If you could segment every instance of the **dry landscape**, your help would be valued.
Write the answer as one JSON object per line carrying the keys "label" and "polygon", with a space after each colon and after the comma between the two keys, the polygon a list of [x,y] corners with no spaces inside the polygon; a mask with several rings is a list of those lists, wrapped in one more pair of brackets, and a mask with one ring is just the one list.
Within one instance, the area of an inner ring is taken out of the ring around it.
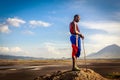
{"label": "dry landscape", "polygon": [[[0,80],[34,80],[36,77],[41,76],[43,75],[52,73],[58,71],[67,71],[71,70],[71,60],[0,60]],[[87,60],[87,68],[93,70],[97,73],[98,73],[102,76],[106,78],[108,78],[114,80],[119,80],[120,78],[120,60]],[[85,60],[80,60],[76,63],[78,64],[80,68],[85,68],[84,61]]]}

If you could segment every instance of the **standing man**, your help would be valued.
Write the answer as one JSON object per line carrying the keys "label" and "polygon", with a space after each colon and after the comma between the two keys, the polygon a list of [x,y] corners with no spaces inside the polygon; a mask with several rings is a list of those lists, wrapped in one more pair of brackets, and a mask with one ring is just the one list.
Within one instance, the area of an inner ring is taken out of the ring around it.
{"label": "standing man", "polygon": [[81,42],[80,38],[84,39],[84,37],[80,32],[78,25],[79,19],[80,21],[80,17],[77,13],[75,16],[74,14],[74,19],[73,20],[70,24],[70,32],[71,34],[70,39],[72,46],[72,65],[73,63],[72,70],[74,71],[76,71],[81,70],[77,67],[76,62],[77,58],[80,56],[81,48]]}

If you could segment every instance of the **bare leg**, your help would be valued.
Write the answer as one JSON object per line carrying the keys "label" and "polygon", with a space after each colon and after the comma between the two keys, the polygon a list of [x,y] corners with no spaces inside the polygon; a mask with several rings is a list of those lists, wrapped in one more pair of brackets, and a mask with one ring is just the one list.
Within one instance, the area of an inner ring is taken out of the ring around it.
{"label": "bare leg", "polygon": [[80,69],[76,66],[76,62],[77,58],[75,56],[73,57],[72,58],[72,65],[73,63],[72,70],[75,71],[79,71]]}
{"label": "bare leg", "polygon": [[75,55],[73,58],[72,56],[72,58],[73,70],[75,68],[75,64],[77,63],[75,63],[76,61]]}

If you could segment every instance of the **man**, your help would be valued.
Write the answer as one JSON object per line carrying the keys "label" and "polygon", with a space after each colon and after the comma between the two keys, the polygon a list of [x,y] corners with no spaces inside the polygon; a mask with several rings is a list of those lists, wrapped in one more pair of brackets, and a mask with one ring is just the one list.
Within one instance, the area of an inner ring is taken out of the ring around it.
{"label": "man", "polygon": [[74,17],[73,21],[70,23],[70,32],[71,34],[70,39],[72,46],[72,65],[73,63],[72,70],[74,71],[76,71],[81,70],[77,67],[76,62],[77,59],[80,55],[81,47],[81,43],[80,38],[84,39],[84,36],[81,34],[77,23],[79,22],[80,18],[80,17],[77,13]]}

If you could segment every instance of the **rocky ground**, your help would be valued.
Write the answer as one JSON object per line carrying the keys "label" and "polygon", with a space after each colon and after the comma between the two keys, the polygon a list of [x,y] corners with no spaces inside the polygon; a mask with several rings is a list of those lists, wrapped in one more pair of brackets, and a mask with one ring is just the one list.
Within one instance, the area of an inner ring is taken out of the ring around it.
{"label": "rocky ground", "polygon": [[34,79],[35,80],[110,80],[103,77],[97,73],[90,69],[85,70],[87,69],[83,68],[80,68],[82,69],[79,71],[59,71],[49,74],[45,74],[47,75],[40,76]]}

